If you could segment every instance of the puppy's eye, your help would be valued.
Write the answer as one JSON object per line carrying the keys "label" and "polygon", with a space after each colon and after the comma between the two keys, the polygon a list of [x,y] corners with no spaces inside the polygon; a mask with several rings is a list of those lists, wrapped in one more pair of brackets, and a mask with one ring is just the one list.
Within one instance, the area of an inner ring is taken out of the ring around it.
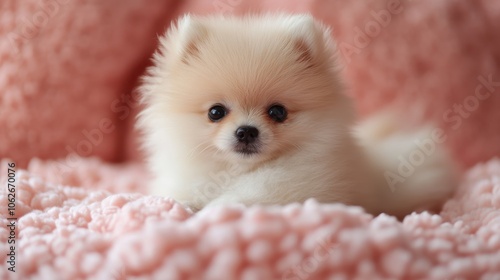
{"label": "puppy's eye", "polygon": [[283,106],[279,105],[274,105],[270,107],[268,111],[268,116],[269,114],[270,118],[277,122],[281,122],[280,123],[286,120],[287,116],[287,112],[285,108]]}
{"label": "puppy's eye", "polygon": [[219,121],[226,116],[227,112],[226,108],[220,105],[215,105],[209,109],[208,114],[209,119],[213,122],[215,122]]}

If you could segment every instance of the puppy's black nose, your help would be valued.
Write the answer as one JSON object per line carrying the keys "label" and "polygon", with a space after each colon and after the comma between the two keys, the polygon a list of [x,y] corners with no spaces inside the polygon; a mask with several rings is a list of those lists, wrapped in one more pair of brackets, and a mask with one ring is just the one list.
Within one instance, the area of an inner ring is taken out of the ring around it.
{"label": "puppy's black nose", "polygon": [[254,142],[257,138],[259,134],[259,130],[255,127],[251,126],[241,126],[236,130],[235,135],[239,142],[244,142],[247,144]]}

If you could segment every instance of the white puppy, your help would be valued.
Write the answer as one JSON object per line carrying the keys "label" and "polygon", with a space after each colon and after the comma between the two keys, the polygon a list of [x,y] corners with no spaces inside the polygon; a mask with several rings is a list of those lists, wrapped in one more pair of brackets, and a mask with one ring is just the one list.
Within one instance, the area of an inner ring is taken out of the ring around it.
{"label": "white puppy", "polygon": [[391,118],[384,115],[370,119],[354,131],[355,117],[351,101],[344,95],[337,71],[337,63],[333,57],[335,50],[328,29],[308,15],[267,14],[262,16],[230,17],[219,16],[203,17],[184,16],[161,38],[159,51],[154,55],[154,65],[145,78],[142,90],[146,107],[140,116],[139,125],[145,134],[144,146],[149,156],[149,165],[156,178],[150,193],[171,197],[194,209],[201,209],[207,205],[233,203],[256,204],[284,204],[314,198],[321,202],[337,202],[362,206],[369,212],[375,214],[382,212],[401,216],[417,209],[437,207],[452,191],[455,184],[452,166],[446,154],[437,148],[409,175],[398,172],[399,161],[418,148],[413,139],[429,137],[430,128],[410,134],[398,134]]}

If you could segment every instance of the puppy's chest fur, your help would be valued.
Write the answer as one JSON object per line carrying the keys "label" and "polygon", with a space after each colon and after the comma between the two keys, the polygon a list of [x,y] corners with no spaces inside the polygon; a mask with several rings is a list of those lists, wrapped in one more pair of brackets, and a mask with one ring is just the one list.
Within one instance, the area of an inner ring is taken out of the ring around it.
{"label": "puppy's chest fur", "polygon": [[[236,202],[247,205],[258,204],[285,204],[295,202],[302,202],[312,197],[321,202],[339,202],[351,204],[367,201],[370,196],[373,200],[374,193],[366,190],[360,191],[354,186],[367,185],[366,176],[359,175],[369,173],[369,168],[359,161],[359,155],[357,151],[352,149],[343,152],[334,151],[326,148],[321,152],[312,152],[306,149],[259,164],[251,164],[244,162],[215,162],[208,158],[204,160],[199,158],[183,167],[177,166],[181,169],[188,170],[190,172],[173,172],[164,176],[173,179],[168,185],[173,186],[183,186],[168,191],[169,194],[176,193],[179,200],[193,209],[200,209],[208,205],[226,204]],[[373,207],[366,203],[362,203],[367,208]],[[322,148],[315,146],[315,151]]]}

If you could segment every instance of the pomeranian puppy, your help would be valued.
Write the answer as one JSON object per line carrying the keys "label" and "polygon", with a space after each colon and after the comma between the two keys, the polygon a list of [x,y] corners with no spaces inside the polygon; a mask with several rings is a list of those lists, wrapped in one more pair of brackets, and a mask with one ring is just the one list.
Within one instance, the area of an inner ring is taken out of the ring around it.
{"label": "pomeranian puppy", "polygon": [[152,194],[171,197],[196,211],[208,205],[235,203],[252,204],[283,204],[306,201],[309,197],[325,203],[337,202],[364,207],[370,213],[377,214],[382,212],[402,216],[415,210],[436,208],[452,191],[455,184],[452,165],[446,153],[437,148],[418,166],[409,175],[398,172],[400,160],[418,148],[413,140],[430,137],[430,127],[411,133],[399,133],[394,119],[388,114],[382,114],[356,126],[352,102],[344,95],[329,29],[308,15],[267,14],[269,15],[239,17],[225,16],[197,17],[185,15],[160,40],[160,47],[154,56],[154,66],[149,69],[141,89],[145,106],[138,123],[144,134],[144,146],[148,155],[150,168],[156,178],[151,190]]}

